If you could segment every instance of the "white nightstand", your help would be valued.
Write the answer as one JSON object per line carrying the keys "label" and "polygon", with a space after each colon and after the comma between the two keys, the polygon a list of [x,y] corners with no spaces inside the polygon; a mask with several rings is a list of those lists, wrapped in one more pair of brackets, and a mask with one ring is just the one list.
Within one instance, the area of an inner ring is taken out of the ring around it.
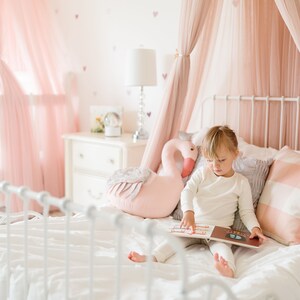
{"label": "white nightstand", "polygon": [[139,140],[133,143],[132,134],[124,134],[120,137],[114,137],[110,138],[106,137],[102,134],[96,133],[81,132],[64,136],[65,146],[65,193],[67,197],[78,203],[85,205],[93,204],[98,205],[105,203],[105,199],[102,199],[107,180],[112,173],[117,170],[122,168],[139,166],[143,155],[147,140]]}

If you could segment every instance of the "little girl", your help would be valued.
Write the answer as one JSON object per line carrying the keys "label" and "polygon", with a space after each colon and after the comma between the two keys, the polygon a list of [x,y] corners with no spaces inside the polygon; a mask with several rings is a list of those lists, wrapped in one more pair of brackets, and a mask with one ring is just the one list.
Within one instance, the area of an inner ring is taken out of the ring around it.
{"label": "little girl", "polygon": [[[233,161],[238,157],[238,143],[235,133],[227,126],[215,126],[210,129],[205,136],[202,142],[201,148],[202,154],[206,160],[206,167],[196,170],[186,185],[181,194],[181,205],[183,213],[183,217],[180,226],[186,228],[190,228],[194,234],[195,228],[195,223],[198,223],[228,227],[233,225],[235,211],[239,208],[239,213],[244,224],[251,233],[250,238],[258,237],[262,243],[265,239],[256,217],[254,211],[250,186],[248,181],[243,175],[234,172],[232,167]],[[234,277],[235,269],[234,257],[231,248],[231,244],[214,241],[209,241],[208,245],[212,254],[213,254],[215,266],[221,275],[228,277]],[[174,254],[174,250],[166,243],[162,243],[154,249],[153,260],[159,262],[165,262],[168,258]],[[131,251],[127,257],[134,262],[142,262],[146,261],[146,256],[133,251]],[[201,243],[201,239],[189,238],[181,238],[184,248],[196,243]]]}

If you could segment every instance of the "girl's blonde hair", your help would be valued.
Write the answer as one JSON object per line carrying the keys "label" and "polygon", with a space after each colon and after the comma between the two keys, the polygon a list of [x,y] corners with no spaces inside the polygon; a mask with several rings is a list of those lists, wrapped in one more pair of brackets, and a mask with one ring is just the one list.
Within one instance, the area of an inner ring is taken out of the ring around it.
{"label": "girl's blonde hair", "polygon": [[217,154],[218,149],[223,145],[231,152],[237,152],[238,150],[238,143],[237,138],[235,132],[226,125],[224,126],[215,126],[209,129],[205,136],[204,136],[201,147],[202,154],[206,157],[214,159],[218,158],[216,152]]}

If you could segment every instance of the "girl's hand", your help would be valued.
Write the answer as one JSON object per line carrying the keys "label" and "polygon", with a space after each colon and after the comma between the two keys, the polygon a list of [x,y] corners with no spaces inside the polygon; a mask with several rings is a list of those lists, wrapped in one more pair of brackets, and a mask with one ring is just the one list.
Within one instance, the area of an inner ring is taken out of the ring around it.
{"label": "girl's hand", "polygon": [[252,228],[250,237],[248,238],[252,239],[253,238],[258,237],[259,239],[260,244],[264,242],[266,239],[266,238],[262,232],[262,231],[259,227],[255,227],[253,228]]}
{"label": "girl's hand", "polygon": [[186,211],[184,214],[180,224],[180,228],[187,228],[191,230],[191,233],[195,233],[196,223],[195,225],[194,212],[192,211]]}

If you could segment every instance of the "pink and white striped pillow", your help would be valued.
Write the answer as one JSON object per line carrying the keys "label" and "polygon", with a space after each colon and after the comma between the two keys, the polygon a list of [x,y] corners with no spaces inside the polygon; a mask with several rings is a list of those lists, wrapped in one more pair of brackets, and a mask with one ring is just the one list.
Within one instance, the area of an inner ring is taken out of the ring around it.
{"label": "pink and white striped pillow", "polygon": [[263,230],[264,234],[274,239],[283,244],[287,245],[300,244],[300,154],[286,146],[281,149],[275,157],[272,165],[264,188],[257,207],[257,218]]}

